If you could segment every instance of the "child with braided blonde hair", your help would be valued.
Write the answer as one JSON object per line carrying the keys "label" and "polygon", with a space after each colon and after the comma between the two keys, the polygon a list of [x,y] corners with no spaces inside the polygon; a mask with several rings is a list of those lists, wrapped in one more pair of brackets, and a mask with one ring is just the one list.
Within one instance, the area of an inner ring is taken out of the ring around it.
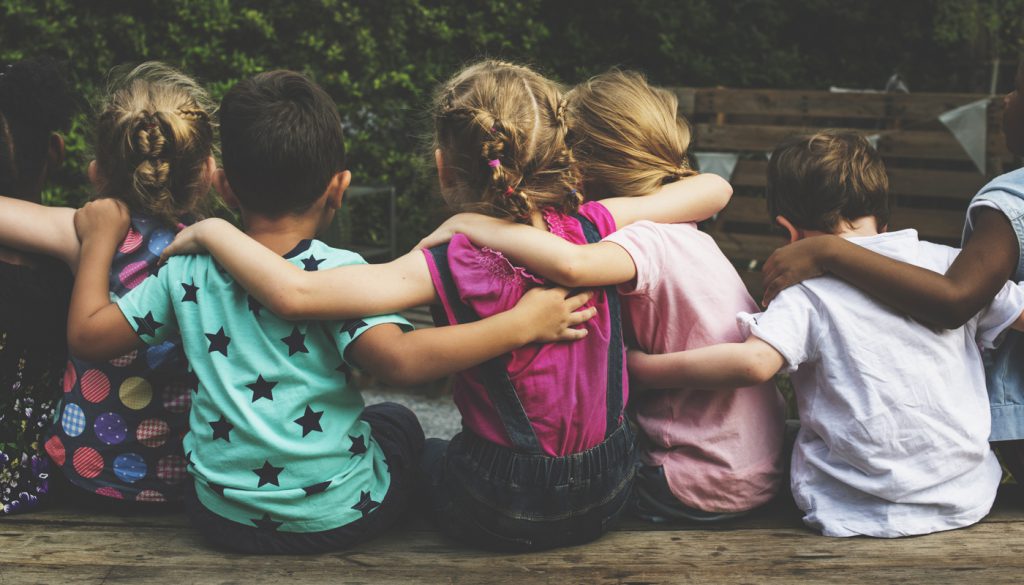
{"label": "child with braided blonde hair", "polygon": [[[197,388],[183,358],[178,341],[171,341],[106,362],[91,362],[70,357],[63,379],[63,400],[44,448],[67,482],[57,482],[75,503],[94,507],[138,511],[154,510],[181,502],[186,471],[181,439],[186,429],[191,393]],[[95,122],[95,160],[89,165],[89,177],[99,198],[111,197],[123,201],[131,212],[131,224],[114,257],[109,280],[112,294],[120,297],[154,272],[161,252],[182,222],[190,222],[205,204],[215,163],[212,154],[214,139],[213,106],[206,92],[195,80],[162,63],[148,62],[115,76]],[[76,271],[80,247],[73,222],[74,209],[53,208],[14,199],[0,198],[0,244],[57,258]]]}
{"label": "child with braided blonde hair", "polygon": [[[444,532],[478,547],[507,550],[535,550],[585,542],[601,536],[619,517],[630,496],[636,467],[635,437],[622,415],[628,392],[617,293],[611,288],[595,292],[585,312],[595,316],[579,328],[579,340],[572,343],[528,344],[457,375],[453,392],[465,429],[450,441],[428,440],[424,460],[431,511]],[[434,106],[435,155],[442,195],[453,211],[478,211],[501,225],[520,224],[525,231],[549,232],[576,244],[593,241],[639,219],[678,221],[704,218],[722,207],[732,192],[726,182],[714,176],[700,176],[675,183],[647,197],[584,204],[575,163],[566,141],[565,104],[557,85],[528,68],[498,61],[482,61],[463,70],[439,88]],[[268,309],[289,319],[348,318],[433,303],[438,325],[468,323],[509,309],[531,291],[548,283],[494,250],[475,246],[461,234],[439,248],[412,252],[388,264],[303,272],[265,252],[224,221],[208,220],[184,230],[166,252],[181,253],[207,251]]]}

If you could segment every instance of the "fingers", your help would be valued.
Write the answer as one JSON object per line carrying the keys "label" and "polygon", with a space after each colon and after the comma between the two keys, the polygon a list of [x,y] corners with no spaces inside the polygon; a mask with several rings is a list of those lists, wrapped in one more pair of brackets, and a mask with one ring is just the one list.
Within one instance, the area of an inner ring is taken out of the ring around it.
{"label": "fingers", "polygon": [[570,327],[577,326],[590,320],[597,315],[597,311],[596,307],[591,307],[581,311],[573,310],[568,319],[568,324]]}
{"label": "fingers", "polygon": [[767,308],[771,301],[778,295],[780,291],[788,287],[788,285],[782,276],[773,278],[765,283],[765,290],[761,301],[762,307]]}
{"label": "fingers", "polygon": [[[592,299],[594,295],[593,291],[588,290],[565,299],[567,308],[571,311],[575,311],[584,305]],[[564,297],[568,295],[569,291],[562,287],[557,287],[551,290],[560,291]]]}
{"label": "fingers", "polygon": [[558,341],[577,341],[586,337],[588,333],[588,330],[582,329],[564,328],[559,334],[556,339]]}

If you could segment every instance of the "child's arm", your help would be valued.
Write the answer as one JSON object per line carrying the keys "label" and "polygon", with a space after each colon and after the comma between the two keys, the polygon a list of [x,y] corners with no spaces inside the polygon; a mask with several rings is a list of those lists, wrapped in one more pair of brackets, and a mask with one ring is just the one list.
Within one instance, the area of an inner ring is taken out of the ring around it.
{"label": "child's arm", "polygon": [[57,258],[75,270],[78,260],[80,247],[73,221],[75,210],[71,208],[43,206],[39,204],[0,196],[0,245],[31,253],[37,253]]}
{"label": "child's arm", "polygon": [[661,223],[679,223],[705,220],[725,207],[730,199],[733,191],[729,182],[715,174],[707,173],[685,178],[665,185],[653,194],[639,197],[621,197],[604,199],[600,202],[608,209],[619,228],[641,220],[648,220]]}
{"label": "child's arm", "polygon": [[172,243],[164,250],[163,257],[208,252],[251,294],[272,312],[287,320],[314,319],[350,319],[393,312],[436,302],[437,298],[423,254],[417,250],[386,264],[360,264],[313,272],[306,272],[250,238],[226,221],[214,218],[201,221],[181,231]]}
{"label": "child's arm", "polygon": [[587,335],[587,330],[571,328],[595,316],[596,308],[575,312],[593,295],[585,293],[566,298],[567,290],[558,288],[552,289],[533,288],[529,291],[514,308],[474,323],[404,332],[399,327],[390,324],[372,327],[353,342],[349,354],[352,360],[387,383],[395,385],[415,385],[467,369],[529,343],[577,340]]}
{"label": "child's arm", "polygon": [[631,350],[628,355],[628,369],[632,387],[639,389],[647,388],[658,389],[681,387],[712,390],[717,389],[733,389],[755,385],[770,380],[785,365],[785,359],[775,348],[755,336],[751,336],[743,343],[730,343],[715,345],[687,351],[655,355],[647,354],[637,350]]}
{"label": "child's arm", "polygon": [[777,250],[766,263],[763,270],[766,288],[764,303],[770,302],[780,291],[792,285],[827,272],[840,277],[894,308],[926,324],[946,328],[959,328],[989,303],[1012,275],[1018,263],[1019,245],[1013,229],[1005,215],[995,209],[983,208],[976,211],[974,231],[962,250],[944,275],[891,259],[835,236],[821,236],[804,239]]}
{"label": "child's arm", "polygon": [[128,227],[131,218],[122,204],[112,199],[102,199],[89,203],[74,215],[74,227],[82,238],[81,257],[73,291],[68,318],[68,344],[72,354],[85,360],[102,360],[121,355],[144,344],[116,305],[111,303],[109,293],[109,275],[112,258]]}

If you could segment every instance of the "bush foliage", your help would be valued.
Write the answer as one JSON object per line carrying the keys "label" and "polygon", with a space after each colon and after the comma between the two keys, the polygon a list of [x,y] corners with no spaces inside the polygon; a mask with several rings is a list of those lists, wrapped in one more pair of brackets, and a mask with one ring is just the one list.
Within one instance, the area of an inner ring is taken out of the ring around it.
{"label": "bush foliage", "polygon": [[[359,184],[395,184],[399,189],[400,245],[406,248],[430,228],[438,204],[426,152],[426,109],[433,86],[467,62],[485,55],[526,62],[568,84],[615,65],[640,69],[663,85],[823,88],[832,85],[880,88],[892,72],[900,71],[914,91],[988,91],[992,56],[1003,56],[1003,90],[1009,82],[1020,41],[1024,0],[867,0],[855,3],[826,0],[678,0],[674,2],[647,0],[481,0],[476,2],[435,0],[7,0],[0,4],[0,61],[50,53],[67,61],[74,83],[87,101],[102,89],[105,73],[118,64],[153,59],[166,61],[204,80],[217,99],[239,78],[273,68],[297,69],[313,76],[337,101],[345,121],[352,169]],[[87,159],[88,108],[83,108],[67,138],[71,161],[47,193],[48,201],[76,205],[88,197],[83,170]],[[353,223],[372,237],[379,237],[382,216],[372,216]]]}

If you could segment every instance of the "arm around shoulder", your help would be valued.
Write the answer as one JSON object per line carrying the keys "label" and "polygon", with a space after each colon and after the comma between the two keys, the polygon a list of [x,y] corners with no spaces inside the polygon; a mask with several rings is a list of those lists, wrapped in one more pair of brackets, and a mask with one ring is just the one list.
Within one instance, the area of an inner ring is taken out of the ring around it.
{"label": "arm around shoulder", "polygon": [[653,355],[630,350],[628,368],[632,380],[640,387],[660,389],[681,387],[697,389],[723,389],[728,390],[755,385],[768,381],[785,365],[785,359],[773,346],[752,335],[743,343],[731,343],[715,345],[681,352]]}

